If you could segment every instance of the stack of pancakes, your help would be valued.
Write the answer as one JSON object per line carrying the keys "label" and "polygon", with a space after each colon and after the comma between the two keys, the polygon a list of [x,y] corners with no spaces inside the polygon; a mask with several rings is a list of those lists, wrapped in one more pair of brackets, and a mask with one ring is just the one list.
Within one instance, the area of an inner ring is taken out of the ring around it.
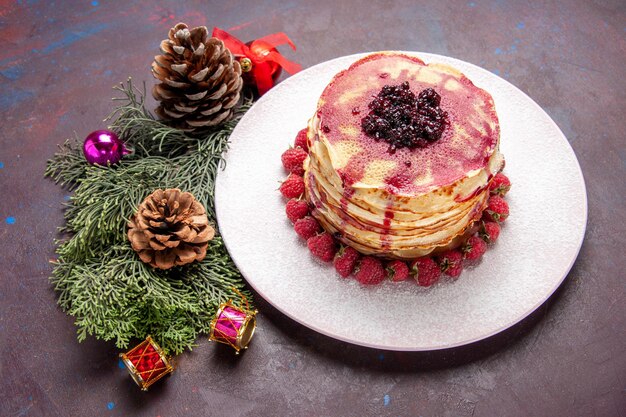
{"label": "stack of pancakes", "polygon": [[[325,229],[362,253],[402,259],[412,259],[457,246],[465,236],[474,231],[474,226],[481,216],[489,195],[488,182],[503,166],[503,158],[499,151],[499,125],[492,97],[485,91],[477,87],[459,71],[442,64],[427,65],[418,58],[397,53],[386,52],[369,55],[335,76],[320,97],[315,115],[308,122],[309,156],[305,162],[306,197],[313,208],[313,215]],[[399,85],[406,81],[415,95],[427,88],[433,88],[441,97],[440,107],[448,113],[449,123],[440,139],[422,148],[401,148],[393,151],[387,142],[367,136],[361,127],[361,119],[368,114],[368,104],[385,85]]]}

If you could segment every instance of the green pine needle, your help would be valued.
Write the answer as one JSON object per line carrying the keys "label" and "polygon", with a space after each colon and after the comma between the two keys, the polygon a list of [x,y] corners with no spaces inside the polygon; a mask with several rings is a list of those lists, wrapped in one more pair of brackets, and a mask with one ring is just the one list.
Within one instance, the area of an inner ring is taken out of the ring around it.
{"label": "green pine needle", "polygon": [[[131,247],[126,236],[126,224],[144,198],[159,188],[178,188],[192,193],[205,207],[210,220],[215,223],[214,200],[214,185],[217,172],[222,163],[222,153],[227,149],[229,136],[240,118],[252,104],[252,99],[245,99],[233,119],[201,137],[188,135],[157,120],[145,109],[145,86],[139,91],[130,80],[115,88],[123,94],[121,103],[109,118],[112,130],[116,132],[134,152],[115,166],[92,166],[85,161],[78,138],[66,141],[47,165],[45,175],[74,192],[65,210],[66,225],[60,229],[67,237],[59,242],[51,281],[58,293],[58,303],[65,312],[74,317],[79,341],[91,335],[103,340],[114,340],[119,348],[128,348],[130,340],[151,334],[168,353],[177,354],[193,346],[198,336],[209,332],[211,320],[221,302],[240,299],[233,288],[243,291],[242,277],[229,256],[219,236],[210,241],[205,260],[165,271],[155,269],[142,262]],[[250,300],[251,294],[244,292]]]}

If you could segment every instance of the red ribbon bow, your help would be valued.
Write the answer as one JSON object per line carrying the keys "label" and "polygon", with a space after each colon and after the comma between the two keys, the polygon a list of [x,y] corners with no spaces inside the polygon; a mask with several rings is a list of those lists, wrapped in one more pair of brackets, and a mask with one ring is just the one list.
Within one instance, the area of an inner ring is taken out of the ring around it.
{"label": "red ribbon bow", "polygon": [[302,69],[300,65],[294,62],[288,60],[283,56],[274,48],[280,45],[287,44],[294,50],[296,50],[296,46],[285,33],[281,32],[268,35],[252,41],[248,46],[232,35],[225,31],[215,27],[211,35],[223,41],[225,45],[235,57],[240,58],[245,56],[251,60],[253,64],[253,68],[252,72],[260,95],[262,95],[270,89],[274,83],[273,75],[269,65],[267,63],[274,63],[281,67],[290,74],[294,74],[298,72]]}

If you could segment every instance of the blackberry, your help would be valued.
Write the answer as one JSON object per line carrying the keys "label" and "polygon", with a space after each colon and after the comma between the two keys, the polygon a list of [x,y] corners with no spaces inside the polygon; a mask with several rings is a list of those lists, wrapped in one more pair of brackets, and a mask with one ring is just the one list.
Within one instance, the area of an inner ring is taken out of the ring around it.
{"label": "blackberry", "polygon": [[433,89],[432,88],[428,88],[419,93],[418,100],[424,102],[430,103],[433,106],[439,106],[441,98],[437,92]]}
{"label": "blackberry", "polygon": [[397,149],[405,147],[409,148],[424,147],[430,143],[440,139],[448,122],[448,114],[440,108],[441,96],[432,88],[425,89],[417,96],[411,91],[409,83],[406,81],[399,85],[385,85],[376,96],[374,96],[368,105],[369,113],[361,119],[361,126],[365,134],[377,140],[384,140],[390,144],[389,151],[393,153]]}

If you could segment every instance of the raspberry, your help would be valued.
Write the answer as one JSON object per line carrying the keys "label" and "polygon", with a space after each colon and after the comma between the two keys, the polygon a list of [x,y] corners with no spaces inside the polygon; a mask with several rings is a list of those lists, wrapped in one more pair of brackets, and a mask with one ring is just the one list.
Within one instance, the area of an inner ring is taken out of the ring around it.
{"label": "raspberry", "polygon": [[424,257],[414,260],[411,264],[411,272],[419,285],[427,287],[435,283],[439,280],[441,272],[439,265],[430,257]]}
{"label": "raspberry", "polygon": [[479,232],[480,237],[488,244],[493,244],[497,239],[500,233],[500,225],[496,222],[483,222]]}
{"label": "raspberry", "polygon": [[294,168],[291,172],[292,173],[299,176],[304,176],[305,171],[303,166],[301,165],[299,166]]}
{"label": "raspberry", "polygon": [[287,198],[296,198],[300,196],[304,193],[304,181],[302,177],[294,174],[290,174],[286,180],[282,183],[279,189],[282,195]]}
{"label": "raspberry", "polygon": [[472,260],[476,260],[480,258],[486,252],[487,246],[485,242],[476,234],[469,239],[463,247],[463,251],[465,259]]}
{"label": "raspberry", "polygon": [[457,250],[450,250],[445,252],[438,256],[438,261],[442,272],[452,277],[457,277],[461,274],[463,267],[462,260],[463,256],[461,252]]}
{"label": "raspberry", "polygon": [[324,232],[324,233],[311,237],[307,241],[307,245],[313,255],[314,255],[323,261],[328,262],[332,261],[334,257],[337,250],[336,243],[335,239],[328,233]]}
{"label": "raspberry", "polygon": [[402,261],[398,260],[394,260],[387,263],[386,268],[387,273],[389,278],[394,282],[398,282],[403,281],[407,279],[409,275],[409,269],[406,263]]}
{"label": "raspberry", "polygon": [[294,227],[295,232],[302,238],[306,240],[316,235],[320,230],[320,226],[318,222],[313,218],[309,216],[304,217],[304,218],[296,220]]}
{"label": "raspberry", "polygon": [[338,252],[334,259],[334,265],[336,270],[342,277],[346,278],[353,272],[356,265],[361,255],[353,248],[349,246],[342,246]]}
{"label": "raspberry", "polygon": [[511,186],[510,180],[502,173],[497,173],[494,177],[489,185],[490,193],[495,195],[504,196],[509,190]]}
{"label": "raspberry", "polygon": [[490,221],[494,221],[500,223],[505,221],[509,214],[509,209],[508,205],[505,200],[501,197],[497,196],[493,196],[488,200],[488,205],[484,213],[485,218]]}
{"label": "raspberry", "polygon": [[304,171],[303,168],[303,163],[308,155],[306,151],[301,148],[290,148],[285,151],[281,156],[281,160],[284,167],[287,171],[302,175]]}
{"label": "raspberry", "polygon": [[377,258],[370,256],[366,256],[362,258],[357,271],[355,275],[356,279],[362,284],[373,285],[381,283],[385,278],[386,274],[381,261]]}
{"label": "raspberry", "polygon": [[305,129],[300,130],[297,135],[295,140],[294,147],[299,147],[308,152],[308,151],[307,128],[303,128]]}
{"label": "raspberry", "polygon": [[292,223],[295,223],[299,219],[303,218],[309,214],[309,207],[306,201],[302,200],[292,199],[287,202],[286,207],[286,212],[287,216]]}

